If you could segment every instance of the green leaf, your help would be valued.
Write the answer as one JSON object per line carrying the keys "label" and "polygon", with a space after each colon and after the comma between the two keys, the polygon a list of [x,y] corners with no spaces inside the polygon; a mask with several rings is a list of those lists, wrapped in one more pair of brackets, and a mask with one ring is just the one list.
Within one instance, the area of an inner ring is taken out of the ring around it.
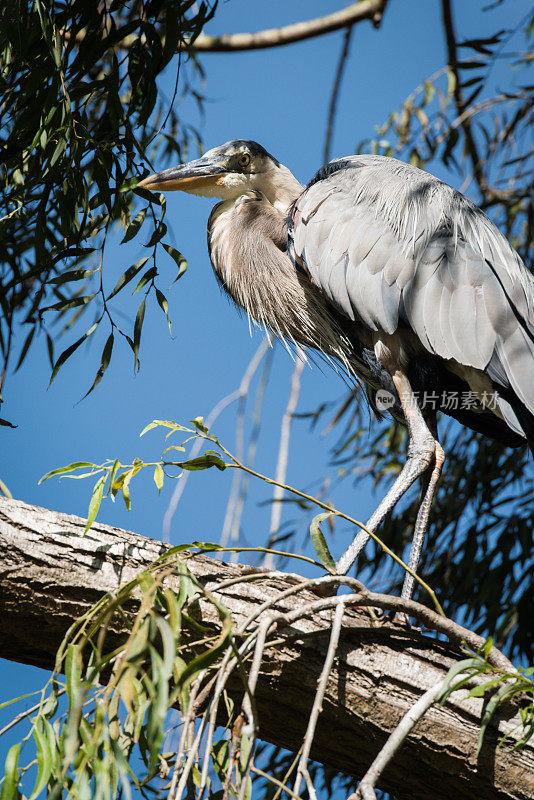
{"label": "green leaf", "polygon": [[152,203],[161,207],[165,198],[163,194],[157,194],[147,189],[141,188],[136,186],[132,189],[135,194]]}
{"label": "green leaf", "polygon": [[135,322],[134,327],[134,356],[135,364],[139,367],[139,349],[140,345],[142,328],[144,319],[145,311],[145,300],[144,298],[140,305],[137,313]]}
{"label": "green leaf", "polygon": [[64,138],[59,140],[52,156],[50,159],[49,166],[50,170],[52,168],[67,148],[68,143],[67,139]]}
{"label": "green leaf", "polygon": [[310,532],[313,545],[319,560],[328,571],[333,574],[336,574],[336,564],[330,552],[323,534],[320,528],[320,523],[331,516],[332,512],[324,512],[315,516],[310,525]]}
{"label": "green leaf", "polygon": [[455,74],[453,70],[449,68],[447,72],[447,95],[451,97],[454,93],[456,88],[456,78]]}
{"label": "green leaf", "polygon": [[451,686],[454,678],[462,672],[466,673],[465,678],[461,681],[454,684],[453,692],[462,687],[472,679],[473,675],[481,672],[486,666],[480,658],[469,658],[456,663],[449,670],[443,681],[443,688],[442,693],[437,700],[442,704],[447,700],[451,693]]}
{"label": "green leaf", "polygon": [[229,742],[223,739],[215,743],[212,748],[212,758],[216,772],[224,786],[225,780],[230,766],[229,751]]}
{"label": "green leaf", "polygon": [[[108,489],[105,496],[107,497],[112,490],[115,479],[116,474],[121,465],[120,461],[117,459],[115,459],[109,474],[109,484]],[[111,498],[114,499],[114,496]]]}
{"label": "green leaf", "polygon": [[72,298],[67,298],[47,307],[41,308],[41,313],[52,310],[60,311],[64,312],[72,308],[83,306],[88,304],[96,295],[95,293],[89,295]]}
{"label": "green leaf", "polygon": [[50,726],[47,720],[39,716],[33,730],[33,735],[36,742],[38,772],[34,788],[30,796],[29,800],[34,800],[46,786],[51,775],[53,764],[52,755],[50,745],[50,737],[47,730]]}
{"label": "green leaf", "polygon": [[8,752],[5,764],[5,771],[0,796],[0,800],[12,800],[18,796],[18,760],[21,744],[17,743],[12,746]]}
{"label": "green leaf", "polygon": [[81,659],[80,646],[72,643],[67,646],[67,652],[65,662],[66,689],[69,702],[73,702],[74,696],[81,687]]}
{"label": "green leaf", "polygon": [[174,662],[176,654],[176,647],[177,643],[175,633],[168,622],[164,618],[158,617],[156,622],[160,632],[163,647],[162,660],[162,665],[163,677],[167,682],[172,676]]}
{"label": "green leaf", "polygon": [[149,240],[145,246],[148,247],[152,247],[158,243],[167,232],[167,225],[160,220],[157,224]]}
{"label": "green leaf", "polygon": [[134,238],[140,229],[144,221],[148,209],[146,207],[140,211],[127,227],[125,234],[120,244],[124,244]]}
{"label": "green leaf", "polygon": [[84,692],[81,680],[81,668],[82,662],[80,646],[72,643],[68,645],[65,663],[66,690],[69,703],[68,715],[64,728],[64,739],[65,761],[69,764],[75,756],[79,739],[79,727],[82,711]]}
{"label": "green leaf", "polygon": [[86,468],[90,467],[97,468],[99,466],[90,462],[75,462],[63,467],[55,469],[49,472],[42,476],[38,483],[38,485],[52,477],[74,471],[79,468]]}
{"label": "green leaf", "polygon": [[119,279],[111,293],[107,296],[106,300],[110,299],[119,293],[135,276],[139,272],[151,256],[146,256],[137,261],[137,262],[127,269]]}
{"label": "green leaf", "polygon": [[87,521],[85,526],[84,535],[89,531],[96,518],[102,499],[104,487],[107,478],[107,474],[100,477],[95,484],[89,507]]}
{"label": "green leaf", "polygon": [[61,353],[53,368],[48,389],[62,366],[75,351],[96,329],[99,323],[97,321],[83,336]]}
{"label": "green leaf", "polygon": [[59,285],[89,278],[94,274],[99,271],[98,269],[92,270],[77,269],[65,272],[53,278],[49,282],[50,284]]}
{"label": "green leaf", "polygon": [[153,646],[150,646],[150,654],[152,670],[152,674],[155,686],[155,692],[151,699],[151,703],[148,712],[146,731],[149,746],[150,756],[152,763],[156,763],[165,732],[165,718],[169,705],[169,679],[170,675],[166,675],[162,659]]}
{"label": "green leaf", "polygon": [[485,707],[479,729],[476,753],[474,757],[478,758],[483,745],[484,738],[488,724],[498,707],[506,698],[506,696],[510,688],[508,684],[504,684],[500,689],[495,692],[489,700]]}
{"label": "green leaf", "polygon": [[162,242],[162,245],[167,252],[174,260],[178,268],[178,272],[173,282],[174,283],[184,274],[188,267],[187,261],[183,255],[176,249],[170,245]]}
{"label": "green leaf", "polygon": [[15,703],[19,702],[23,700],[41,693],[41,690],[36,690],[31,692],[9,700],[0,703],[0,710],[1,710]]}
{"label": "green leaf", "polygon": [[36,325],[33,325],[31,329],[24,342],[17,364],[15,368],[15,373],[19,369],[23,362],[26,356],[33,339],[34,335],[36,331]]}
{"label": "green leaf", "polygon": [[82,399],[86,397],[94,390],[101,380],[109,365],[113,349],[114,341],[114,335],[112,331],[107,340],[102,353],[100,365],[97,372],[93,383]]}
{"label": "green leaf", "polygon": [[117,486],[117,491],[122,488],[123,497],[127,510],[131,511],[131,506],[129,489],[129,485],[132,478],[139,472],[143,465],[142,461],[136,458],[133,463],[135,465],[128,471],[119,476],[116,480],[112,491],[112,495],[115,491],[115,486]]}
{"label": "green leaf", "polygon": [[141,278],[136,287],[133,293],[134,294],[141,290],[148,282],[158,275],[157,267],[153,266],[147,270]]}
{"label": "green leaf", "polygon": [[189,433],[193,433],[192,430],[187,428],[172,421],[164,420],[154,420],[145,427],[140,434],[140,437],[144,435],[148,431],[157,427],[165,427],[171,429],[171,432],[179,431],[183,431]]}
{"label": "green leaf", "polygon": [[[41,715],[46,718],[49,719],[55,715],[58,705],[58,685],[55,678],[52,683],[52,691],[41,708]],[[51,739],[54,735],[53,731],[47,730]],[[62,693],[65,690],[61,690]]]}
{"label": "green leaf", "polygon": [[[125,661],[133,662],[147,649],[150,631],[150,620],[145,618],[137,630],[135,634],[131,635],[128,641],[125,653]],[[128,682],[132,676],[127,676],[127,680]]]}
{"label": "green leaf", "polygon": [[169,328],[169,332],[172,336],[172,324],[168,312],[168,302],[164,294],[156,287],[156,295],[157,301],[159,305],[166,317]]}
{"label": "green leaf", "polygon": [[448,162],[451,157],[453,151],[459,138],[459,134],[458,130],[454,127],[449,134],[446,140],[446,146],[441,158],[443,163],[447,166]]}
{"label": "green leaf", "polygon": [[210,453],[189,460],[184,462],[179,462],[179,466],[184,469],[190,471],[204,470],[214,466],[221,471],[226,470],[226,465],[222,458],[215,454]]}
{"label": "green leaf", "polygon": [[154,480],[160,493],[163,486],[164,480],[164,472],[160,464],[157,464],[155,468],[154,475]]}
{"label": "green leaf", "polygon": [[[52,263],[56,263],[57,261],[72,257],[85,257],[96,251],[97,248],[91,247],[73,246],[75,247],[70,247],[64,250],[60,250],[60,252],[53,258]],[[78,270],[73,271],[78,273]]]}
{"label": "green leaf", "polygon": [[196,429],[205,434],[207,434],[209,429],[205,426],[204,422],[204,418],[201,416],[199,416],[190,421],[194,425]]}
{"label": "green leaf", "polygon": [[176,691],[176,695],[191,683],[194,678],[199,672],[212,666],[224,652],[230,640],[232,631],[232,621],[230,615],[222,605],[217,603],[217,608],[222,621],[221,631],[216,644],[194,658],[190,660],[181,674],[178,683]]}
{"label": "green leaf", "polygon": [[113,502],[117,494],[122,488],[125,478],[128,472],[122,473],[114,479],[110,486],[110,495]]}

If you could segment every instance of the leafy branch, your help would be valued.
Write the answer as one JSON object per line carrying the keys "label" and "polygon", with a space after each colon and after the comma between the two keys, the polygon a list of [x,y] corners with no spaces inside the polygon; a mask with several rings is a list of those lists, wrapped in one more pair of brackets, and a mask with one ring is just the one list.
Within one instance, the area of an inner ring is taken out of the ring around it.
{"label": "leafy branch", "polygon": [[[133,351],[135,366],[139,365],[139,348],[147,294],[152,292],[168,320],[167,300],[155,281],[158,274],[156,254],[163,247],[183,274],[186,262],[176,249],[165,243],[164,199],[134,189],[150,159],[181,159],[192,142],[200,145],[199,133],[178,114],[176,94],[169,102],[158,90],[157,79],[170,63],[180,43],[196,35],[213,13],[212,7],[204,2],[196,6],[187,0],[169,0],[163,8],[133,4],[66,4],[48,0],[28,4],[4,3],[0,12],[0,57],[4,66],[0,78],[0,235],[2,239],[2,261],[0,265],[0,392],[14,355],[14,329],[20,325],[24,331],[14,368],[20,368],[39,336],[46,336],[53,380],[64,363],[107,322],[109,327],[97,372],[89,392],[95,388],[108,368],[118,333]],[[123,245],[139,234],[149,208],[153,227],[146,245],[151,254],[125,271],[110,294],[107,288],[106,239],[110,230],[121,224],[125,231]],[[135,293],[143,291],[132,334],[121,329],[108,302],[138,275]],[[201,104],[203,98],[181,71],[179,58],[176,67],[184,99],[191,92]],[[76,330],[77,337],[58,357],[54,352],[55,340]],[[116,46],[126,34],[132,39],[130,49],[121,55]],[[140,199],[150,202],[131,218]],[[92,314],[92,324],[82,327],[82,319]],[[200,74],[192,58],[190,75]]]}
{"label": "leafy branch", "polygon": [[[320,561],[328,571],[335,574],[335,563],[319,527],[320,522],[332,515],[341,518],[367,533],[388,556],[412,576],[429,595],[438,613],[444,613],[433,589],[404,563],[375,533],[368,530],[363,523],[315,497],[291,486],[277,481],[253,469],[240,461],[206,428],[202,416],[192,420],[193,428],[188,428],[173,421],[155,420],[147,425],[140,435],[160,426],[167,429],[166,439],[176,433],[190,434],[180,445],[171,445],[164,450],[160,462],[145,462],[137,458],[129,465],[122,464],[118,459],[109,459],[101,464],[78,462],[49,471],[40,479],[40,483],[52,477],[68,477],[77,479],[98,476],[92,492],[85,532],[89,530],[95,520],[102,500],[108,496],[114,501],[120,491],[127,509],[131,511],[130,482],[142,469],[154,468],[153,478],[158,490],[162,489],[165,475],[170,476],[168,470],[175,467],[189,471],[198,471],[215,467],[221,471],[230,468],[239,469],[268,484],[276,486],[323,509],[326,513],[318,514],[311,523],[311,539]],[[169,460],[164,458],[165,454],[172,450],[185,452],[185,444],[197,437],[214,445],[219,451],[207,450],[203,455],[184,461]],[[261,547],[262,552],[277,553]],[[230,460],[223,460],[222,454]]]}

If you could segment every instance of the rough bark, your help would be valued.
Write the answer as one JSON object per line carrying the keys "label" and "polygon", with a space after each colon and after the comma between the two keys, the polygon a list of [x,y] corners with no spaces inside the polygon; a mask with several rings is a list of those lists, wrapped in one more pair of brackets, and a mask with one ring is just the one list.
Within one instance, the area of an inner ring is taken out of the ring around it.
{"label": "rough bark", "polygon": [[[84,538],[84,520],[11,500],[0,499],[0,656],[50,669],[57,648],[69,625],[103,594],[129,579],[164,552],[163,544],[130,532],[96,523]],[[424,691],[441,680],[458,655],[437,640],[388,624],[377,627],[366,609],[353,609],[345,614],[342,638],[310,756],[345,773],[360,777],[403,715]],[[483,701],[459,691],[442,707],[433,707],[417,726],[383,776],[381,787],[401,798],[443,800],[525,800],[534,796],[534,750],[531,745],[518,752],[512,752],[519,720],[516,707],[502,709],[497,726],[489,730],[480,756],[474,759]],[[291,639],[284,646],[266,651],[256,695],[262,738],[295,751],[301,745],[327,646],[331,611],[323,611],[295,624],[301,632],[317,631],[317,636]],[[218,595],[230,610],[237,625],[267,598],[275,597],[296,579],[278,574],[226,588]],[[231,566],[201,555],[187,562],[199,580],[209,588],[220,581],[242,573],[245,567]],[[280,610],[289,611],[316,596],[300,594],[279,603]],[[214,626],[219,620],[208,603],[201,610]],[[230,687],[239,700],[242,694],[238,681]],[[510,739],[497,749],[497,743],[504,733],[510,733]]]}

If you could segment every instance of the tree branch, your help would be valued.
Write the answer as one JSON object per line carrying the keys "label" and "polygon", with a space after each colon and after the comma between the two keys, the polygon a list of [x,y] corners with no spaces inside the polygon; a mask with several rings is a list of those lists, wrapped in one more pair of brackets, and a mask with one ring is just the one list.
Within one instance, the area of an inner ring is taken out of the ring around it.
{"label": "tree branch", "polygon": [[[438,700],[444,689],[443,683],[439,683],[426,691],[404,716],[384,746],[360,783],[357,791],[349,796],[346,800],[377,800],[374,788],[382,773],[412,730],[428,711],[431,706]],[[454,678],[452,685],[460,683],[465,677],[461,674]]]}
{"label": "tree branch", "polygon": [[323,163],[326,164],[330,159],[333,131],[340,89],[346,64],[348,58],[351,38],[353,29],[351,25],[347,27],[344,35],[342,47],[337,67],[330,99],[324,147],[323,152]]}
{"label": "tree branch", "polygon": [[[200,52],[235,52],[274,48],[317,37],[369,19],[378,28],[389,0],[360,0],[348,7],[324,16],[278,28],[267,29],[253,33],[224,34],[220,36],[209,36],[201,33],[193,42],[186,42],[182,49]],[[138,35],[129,35],[115,45],[126,50],[137,39]],[[75,34],[77,43],[85,38],[85,29]],[[62,32],[65,39],[70,39],[71,35],[67,29]]]}
{"label": "tree branch", "polygon": [[379,25],[386,7],[388,0],[361,0],[345,8],[325,16],[302,22],[296,23],[279,28],[268,29],[254,33],[239,33],[212,37],[204,35],[199,36],[191,45],[194,50],[206,52],[221,52],[263,49],[282,46],[326,34],[368,19],[372,21],[375,26]]}
{"label": "tree branch", "polygon": [[[341,638],[326,686],[322,712],[318,719],[310,757],[348,774],[362,777],[402,718],[426,690],[441,681],[459,656],[445,643],[382,620],[377,624],[367,608],[354,607],[360,603],[373,604],[376,595],[359,590],[357,582],[350,586],[356,594],[319,600],[300,576],[261,572],[241,566],[228,565],[201,555],[187,561],[197,580],[230,609],[237,641],[248,634],[247,619],[262,619],[265,613],[285,623],[276,629],[276,640],[268,645],[257,676],[254,700],[261,738],[297,752],[301,746],[328,646],[332,604],[342,599],[345,609]],[[163,544],[126,531],[96,523],[84,538],[84,520],[0,498],[0,656],[51,669],[58,646],[70,625],[106,592],[115,592],[120,584],[131,579],[165,552]],[[526,800],[534,795],[534,747],[530,743],[518,752],[512,751],[521,731],[517,705],[502,706],[488,730],[478,759],[474,758],[484,698],[467,698],[467,689],[460,689],[442,706],[431,707],[402,745],[402,758],[393,759],[379,780],[382,789],[412,800],[427,800],[430,785],[433,799]],[[222,624],[212,602],[199,598],[199,619],[217,634]],[[243,701],[243,685],[238,675],[230,676],[226,688],[237,704]],[[122,640],[119,623],[105,640],[111,651]],[[497,748],[503,733],[510,737]]]}
{"label": "tree branch", "polygon": [[461,86],[461,78],[458,65],[456,38],[452,13],[451,0],[441,0],[443,25],[445,33],[448,59],[448,65],[454,76],[454,98],[458,117],[462,119],[461,126],[465,135],[466,149],[472,164],[474,177],[482,194],[486,193],[489,187],[483,169],[482,162],[472,130],[470,116],[466,113],[467,107]]}

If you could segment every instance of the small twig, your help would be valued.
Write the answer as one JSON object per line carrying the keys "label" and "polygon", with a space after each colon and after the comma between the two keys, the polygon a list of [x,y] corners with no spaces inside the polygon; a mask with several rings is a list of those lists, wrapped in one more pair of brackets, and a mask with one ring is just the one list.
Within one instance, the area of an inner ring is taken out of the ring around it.
{"label": "small twig", "polygon": [[[455,81],[454,92],[454,99],[458,115],[462,117],[466,109],[465,98],[462,89],[460,71],[457,54],[457,44],[452,13],[451,0],[441,0],[442,19],[445,33],[448,61],[449,66],[454,76]],[[467,116],[462,124],[464,133],[466,150],[472,164],[474,176],[480,190],[484,194],[488,186],[477,144],[471,126],[470,120]]]}
{"label": "small twig", "polygon": [[[271,510],[271,516],[269,536],[269,547],[279,531],[282,511],[282,502],[284,495],[284,490],[280,485],[286,481],[292,418],[296,409],[300,392],[301,377],[305,364],[305,356],[301,348],[297,345],[296,358],[291,379],[290,392],[286,409],[282,418],[278,456],[275,477],[277,484],[274,488]],[[271,570],[274,566],[274,557],[267,555],[264,560],[264,567]]]}
{"label": "small twig", "polygon": [[[365,774],[358,787],[357,791],[350,795],[346,800],[377,800],[374,788],[385,768],[418,722],[443,693],[445,689],[444,681],[440,681],[424,693],[402,718],[400,722],[388,739]],[[468,676],[464,674],[459,674],[451,682],[451,690]]]}
{"label": "small twig", "polygon": [[189,704],[185,717],[183,717],[183,726],[176,758],[170,787],[168,795],[168,800],[174,800],[177,786],[180,775],[180,770],[182,761],[187,745],[188,734],[191,723],[194,719],[196,714],[196,707],[195,698],[206,671],[202,671],[191,688]]}
{"label": "small twig", "polygon": [[[43,704],[43,698],[39,702],[25,711],[21,712],[17,715],[8,723],[0,730],[0,737],[16,725],[21,721],[29,716],[36,711],[39,711]],[[66,692],[64,688],[57,691],[56,697],[58,697]]]}
{"label": "small twig", "polygon": [[[293,594],[310,589],[332,585],[343,585],[352,589],[356,594],[344,596],[346,605],[356,607],[375,607],[385,611],[403,612],[423,623],[428,630],[433,630],[446,636],[451,644],[459,645],[463,642],[474,651],[481,650],[485,644],[484,638],[452,620],[440,614],[419,602],[395,596],[372,592],[358,579],[348,576],[324,575],[318,578],[305,579],[295,575],[296,584],[281,592],[274,598],[261,604],[241,626],[238,633],[242,635],[248,626],[265,611],[274,607],[280,602]],[[320,598],[302,606],[297,611],[283,616],[286,621],[290,622],[306,614],[313,614],[334,606],[338,597]],[[244,575],[215,584],[209,591],[216,592],[236,583],[278,577],[283,579],[288,577],[285,573],[260,572],[250,575]],[[490,665],[505,672],[515,673],[517,670],[501,651],[493,645],[486,658]]]}
{"label": "small twig", "polygon": [[289,796],[298,800],[298,796],[281,781],[273,776],[266,773],[254,765],[251,766],[251,771],[256,774],[279,787],[280,790],[286,792]]}
{"label": "small twig", "polygon": [[[261,427],[262,411],[265,392],[274,356],[275,346],[271,346],[267,337],[263,342],[267,350],[264,365],[256,390],[255,397],[252,423],[249,442],[246,455],[246,463],[251,466],[254,464]],[[225,517],[225,523],[223,527],[223,536],[230,537],[231,541],[237,546],[241,528],[241,522],[249,487],[250,475],[238,475],[232,486],[232,495],[229,500]],[[245,408],[243,404],[243,408],[238,411],[238,417],[236,428],[240,424],[244,428],[244,418]],[[230,557],[230,563],[237,563],[237,552]],[[226,534],[224,528],[227,528]]]}
{"label": "small twig", "polygon": [[317,800],[317,796],[315,790],[315,788],[308,769],[306,767],[303,772],[310,800]]}
{"label": "small twig", "polygon": [[338,597],[336,605],[329,644],[323,666],[309,719],[296,778],[293,790],[295,794],[299,795],[302,778],[307,771],[307,764],[318,718],[322,709],[322,705],[337,648],[345,606],[343,597]]}
{"label": "small twig", "polygon": [[[295,755],[291,763],[287,769],[281,783],[285,788],[285,785],[290,778],[292,773],[298,765],[298,764],[302,750],[302,745],[295,754]],[[280,786],[273,796],[272,800],[278,800],[282,790]]]}
{"label": "small twig", "polygon": [[[269,346],[267,338],[265,338],[260,345],[248,365],[243,375],[237,392],[239,399],[236,423],[236,453],[240,454],[239,457],[243,459],[244,453],[244,416],[246,407],[246,403],[251,381],[263,357]],[[233,477],[232,484],[226,510],[220,541],[221,546],[226,546],[229,540],[241,479],[241,475],[237,473]]]}
{"label": "small twig", "polygon": [[[253,695],[256,687],[264,651],[266,638],[269,630],[273,623],[272,617],[266,616],[258,623],[257,635],[253,659],[249,672],[249,678],[248,683],[250,695]],[[255,727],[249,694],[245,694],[243,701],[243,710],[247,717],[248,722],[251,727]]]}
{"label": "small twig", "polygon": [[206,714],[202,718],[198,731],[192,742],[187,747],[187,734],[190,726],[183,733],[184,741],[186,745],[184,749],[189,751],[187,757],[184,767],[181,774],[177,759],[171,785],[168,796],[168,800],[181,800],[187,781],[189,774],[199,750],[200,742],[203,735],[206,722]]}
{"label": "small twig", "polygon": [[344,72],[349,52],[351,38],[353,29],[352,24],[345,30],[342,48],[331,93],[323,154],[323,163],[326,164],[330,159],[333,130],[337,107],[338,99]]}
{"label": "small twig", "polygon": [[[166,511],[163,518],[162,531],[162,541],[168,544],[170,541],[170,529],[173,517],[185,488],[190,473],[184,470],[178,479]],[[222,398],[214,407],[210,412],[206,420],[206,426],[210,428],[223,410],[240,397],[239,389]],[[188,458],[193,459],[198,455],[202,446],[202,440],[198,439],[193,443]]]}
{"label": "small twig", "polygon": [[[269,629],[273,623],[273,619],[268,616],[259,622],[256,632],[256,639],[253,658],[248,677],[244,676],[245,688],[245,693],[242,704],[241,720],[246,715],[249,731],[240,727],[240,735],[245,734],[252,738],[245,766],[241,771],[241,782],[237,800],[244,800],[247,789],[247,785],[256,750],[256,742],[259,729],[259,723],[255,706],[253,702],[254,695],[266,644],[266,639]],[[236,655],[241,671],[245,670],[240,654],[236,650]]]}

